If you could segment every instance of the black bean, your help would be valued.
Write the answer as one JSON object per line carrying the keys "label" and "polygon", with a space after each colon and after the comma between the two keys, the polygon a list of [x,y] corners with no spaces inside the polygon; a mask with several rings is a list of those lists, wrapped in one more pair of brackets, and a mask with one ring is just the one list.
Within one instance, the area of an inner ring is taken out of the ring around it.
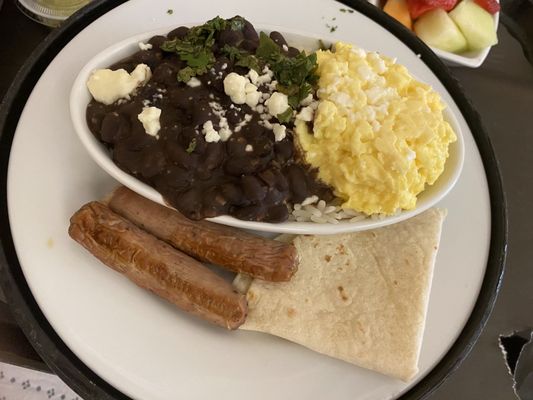
{"label": "black bean", "polygon": [[222,47],[226,45],[237,47],[243,40],[243,34],[242,32],[229,29],[224,29],[226,30],[221,31],[218,37],[217,44],[218,42],[219,47]]}
{"label": "black bean", "polygon": [[280,191],[275,188],[270,188],[267,193],[265,197],[264,202],[267,204],[279,204],[283,202],[288,199],[288,192]]}
{"label": "black bean", "polygon": [[177,74],[179,69],[176,65],[169,62],[164,62],[159,65],[153,70],[153,74],[151,80],[152,81],[162,83],[169,86],[175,84],[177,80]]}
{"label": "black bean", "polygon": [[227,214],[229,207],[230,206],[225,198],[221,193],[219,189],[215,186],[208,189],[204,192],[205,194],[203,203],[202,212],[206,218],[213,217],[220,215]]}
{"label": "black bean", "polygon": [[241,206],[248,205],[249,201],[244,196],[243,190],[236,184],[231,182],[227,182],[220,186],[220,193],[222,194],[229,204],[236,206]]}
{"label": "black bean", "polygon": [[255,203],[261,202],[265,197],[267,193],[267,189],[261,182],[257,177],[246,175],[241,178],[241,187],[246,198],[250,200]]}
{"label": "black bean", "polygon": [[293,146],[293,142],[288,140],[285,140],[275,143],[274,149],[276,156],[277,161],[282,165],[283,165],[287,162],[292,159],[294,151]]}
{"label": "black bean", "polygon": [[242,220],[255,221],[260,221],[264,219],[266,214],[266,211],[263,205],[251,205],[249,206],[241,207],[237,207],[232,210],[232,214],[237,218]]}
{"label": "black bean", "polygon": [[266,213],[265,220],[266,221],[276,223],[286,221],[289,215],[287,207],[285,204],[279,204],[268,208]]}
{"label": "black bean", "polygon": [[143,153],[140,170],[139,172],[146,178],[151,178],[159,174],[165,169],[166,165],[166,158],[161,150],[154,151],[149,149],[143,151]]}
{"label": "black bean", "polygon": [[187,35],[190,30],[189,28],[184,26],[181,26],[173,30],[168,33],[167,38],[171,40],[176,38],[181,39],[182,39]]}
{"label": "black bean", "polygon": [[202,211],[202,202],[203,196],[202,191],[198,188],[191,188],[179,194],[176,203],[179,207],[179,211],[183,213],[187,218],[194,220],[198,220],[203,218]]}
{"label": "black bean", "polygon": [[185,149],[177,143],[173,142],[168,142],[165,147],[165,152],[167,156],[174,164],[182,167],[189,170],[195,169],[198,163],[198,154],[191,154],[187,153]]}
{"label": "black bean", "polygon": [[130,129],[130,125],[127,119],[122,116],[115,111],[110,113],[106,114],[102,121],[100,133],[101,135],[101,140],[107,143],[115,143],[120,140],[128,136]]}
{"label": "black bean", "polygon": [[276,31],[274,31],[269,34],[270,38],[280,47],[284,46],[283,45],[287,46],[287,43],[285,39],[282,35],[282,34]]}
{"label": "black bean", "polygon": [[213,121],[214,117],[213,112],[211,108],[207,103],[200,102],[193,105],[192,111],[192,125],[197,126],[203,126],[204,123],[208,121]]}
{"label": "black bean", "polygon": [[177,166],[167,166],[167,170],[165,174],[161,174],[156,178],[155,183],[158,189],[167,186],[180,191],[187,189],[193,182],[192,175],[191,171]]}
{"label": "black bean", "polygon": [[286,168],[285,172],[287,176],[289,184],[291,197],[291,201],[295,203],[299,203],[309,196],[309,192],[305,174],[303,170],[300,166],[294,164]]}
{"label": "black bean", "polygon": [[252,40],[245,40],[240,44],[240,48],[251,53],[255,53],[256,50],[258,46],[258,41]]}
{"label": "black bean", "polygon": [[204,154],[204,158],[203,162],[208,170],[213,170],[218,168],[222,163],[224,159],[224,144],[220,142],[216,143],[209,143],[206,147],[205,153]]}
{"label": "black bean", "polygon": [[158,36],[153,36],[153,37],[149,39],[148,43],[152,45],[154,49],[155,48],[159,48],[166,40],[167,42],[167,37],[160,35],[156,35]]}
{"label": "black bean", "polygon": [[253,174],[256,170],[259,165],[259,160],[255,158],[245,157],[230,157],[226,162],[224,168],[226,172],[230,175],[237,176],[244,174]]}
{"label": "black bean", "polygon": [[257,42],[259,41],[259,36],[257,32],[253,26],[249,21],[245,20],[244,26],[242,30],[243,35],[245,39],[250,40]]}
{"label": "black bean", "polygon": [[297,48],[293,47],[289,47],[288,50],[288,57],[292,58],[298,56],[300,52]]}

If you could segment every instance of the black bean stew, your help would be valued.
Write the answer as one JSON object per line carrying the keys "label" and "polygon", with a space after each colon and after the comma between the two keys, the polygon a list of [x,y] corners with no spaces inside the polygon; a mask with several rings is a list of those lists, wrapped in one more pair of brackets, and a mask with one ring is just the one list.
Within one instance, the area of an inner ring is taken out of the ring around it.
{"label": "black bean stew", "polygon": [[[110,149],[114,161],[120,168],[153,187],[162,194],[166,201],[189,218],[195,220],[227,214],[243,220],[281,222],[288,218],[288,204],[301,202],[312,194],[329,201],[332,197],[330,188],[317,180],[315,172],[301,162],[294,145],[292,133],[293,120],[285,122],[286,138],[277,141],[269,123],[279,122],[274,118],[269,120],[262,108],[256,109],[246,104],[234,104],[224,90],[224,79],[231,71],[243,76],[250,71],[249,67],[233,58],[231,52],[237,50],[243,54],[254,54],[259,45],[259,36],[251,23],[236,16],[223,29],[213,30],[211,51],[214,57],[207,68],[200,67],[191,74],[200,81],[193,85],[179,79],[180,74],[191,72],[188,66],[195,63],[182,54],[162,49],[186,39],[191,29],[182,26],[163,36],[154,36],[148,42],[151,48],[139,51],[109,68],[131,71],[140,63],[148,65],[152,72],[151,79],[128,99],[122,99],[110,105],[103,104],[93,99],[87,107],[87,122],[92,133]],[[159,130],[157,136],[148,135],[138,117],[147,105],[161,109]],[[210,120],[215,130],[221,129],[221,115],[225,118],[232,133],[227,141],[207,142],[202,126]],[[284,57],[295,57],[301,52],[288,46],[281,34],[273,32],[270,37]],[[269,83],[257,86],[260,93],[269,93]],[[241,24],[232,23],[238,17]]]}

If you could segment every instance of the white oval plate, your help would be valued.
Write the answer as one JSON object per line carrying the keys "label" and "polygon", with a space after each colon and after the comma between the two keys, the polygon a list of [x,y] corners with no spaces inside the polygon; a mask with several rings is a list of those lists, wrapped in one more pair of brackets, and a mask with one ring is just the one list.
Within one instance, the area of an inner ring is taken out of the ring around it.
{"label": "white oval plate", "polygon": [[[342,5],[332,0],[281,0],[259,1],[241,0],[177,2],[154,2],[150,0],[130,0],[93,22],[68,43],[50,64],[35,87],[21,115],[12,146],[8,174],[8,206],[11,231],[21,268],[36,301],[54,330],[83,363],[124,394],[138,400],[217,399],[222,400],[265,399],[321,400],[325,399],[380,400],[397,398],[431,370],[448,350],[461,331],[471,312],[484,276],[490,240],[490,205],[487,182],[480,156],[470,131],[454,101],[431,71],[409,48],[372,20],[357,13],[340,13]],[[190,21],[203,21],[217,14],[227,18],[239,13],[255,24],[275,24],[322,35],[329,32],[328,23],[339,26],[331,37],[356,43],[365,48],[393,55],[420,79],[433,85],[457,116],[465,142],[465,159],[463,171],[455,187],[437,206],[448,209],[436,266],[419,366],[420,372],[412,383],[407,384],[315,353],[302,347],[268,335],[250,332],[228,332],[188,316],[105,267],[69,238],[67,233],[69,217],[84,203],[101,197],[117,184],[89,156],[77,137],[70,121],[68,97],[77,74],[90,59],[107,47],[133,35]],[[175,9],[171,16],[166,13],[169,8]]]}
{"label": "white oval plate", "polygon": [[[418,196],[416,209],[401,212],[395,215],[377,219],[369,218],[356,222],[342,221],[338,224],[322,224],[311,222],[295,222],[269,223],[240,220],[227,215],[208,219],[214,222],[246,229],[268,232],[306,234],[332,234],[368,230],[399,222],[414,216],[433,206],[445,196],[454,186],[461,172],[464,155],[464,145],[461,130],[456,117],[448,106],[444,111],[444,117],[451,125],[457,136],[457,141],[451,144],[449,150],[450,155],[447,160],[444,172],[433,185],[427,185],[425,190]],[[70,111],[73,125],[82,143],[96,163],[119,182],[145,197],[162,205],[168,206],[159,192],[121,169],[114,163],[108,150],[90,131],[86,121],[86,109],[91,97],[86,85],[90,75],[95,69],[106,68],[139,50],[138,43],[144,41],[155,35],[168,33],[173,27],[165,28],[134,36],[109,47],[92,58],[81,70],[73,84],[70,96]],[[319,39],[331,44],[335,41],[331,34],[318,35],[277,26],[260,24],[255,26],[258,31],[270,32],[276,30],[281,32],[289,44],[300,49],[316,50]],[[196,25],[188,23],[187,26]]]}

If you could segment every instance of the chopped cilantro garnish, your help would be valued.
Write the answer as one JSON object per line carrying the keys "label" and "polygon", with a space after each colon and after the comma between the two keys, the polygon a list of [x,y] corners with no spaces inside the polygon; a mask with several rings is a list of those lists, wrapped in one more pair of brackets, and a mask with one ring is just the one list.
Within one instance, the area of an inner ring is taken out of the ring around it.
{"label": "chopped cilantro garnish", "polygon": [[242,50],[236,47],[232,46],[226,44],[221,50],[231,61],[235,62],[235,66],[240,66],[252,69],[259,73],[261,72],[261,68],[258,61],[257,57],[244,50]]}
{"label": "chopped cilantro garnish", "polygon": [[190,77],[203,74],[215,63],[215,57],[212,49],[215,42],[215,34],[220,31],[226,28],[228,24],[233,24],[233,20],[242,17],[237,17],[231,20],[226,20],[219,17],[216,17],[202,25],[193,27],[190,29],[186,36],[180,39],[176,38],[172,40],[165,41],[160,47],[163,51],[177,53],[180,59],[186,62],[188,66],[179,71],[177,80],[186,82]]}
{"label": "chopped cilantro garnish", "polygon": [[270,68],[274,73],[274,77],[278,82],[277,90],[288,95],[290,107],[296,108],[301,100],[303,100],[312,90],[318,78],[316,74],[317,63],[316,54],[307,55],[304,51],[292,58],[285,55],[274,41],[263,32],[261,31],[259,45],[256,51],[256,57],[268,64]]}
{"label": "chopped cilantro garnish", "polygon": [[352,9],[341,8],[340,11],[344,13],[349,12],[347,13],[352,13],[355,11]]}
{"label": "chopped cilantro garnish", "polygon": [[189,144],[186,150],[186,152],[190,154],[191,153],[195,150],[197,144],[196,139],[197,138],[193,138],[191,142]]}
{"label": "chopped cilantro garnish", "polygon": [[167,12],[168,15],[172,15],[173,13],[173,9],[168,9]]}
{"label": "chopped cilantro garnish", "polygon": [[288,107],[284,112],[279,114],[276,116],[279,122],[282,123],[286,123],[290,122],[291,119],[293,114],[293,109],[292,107]]}

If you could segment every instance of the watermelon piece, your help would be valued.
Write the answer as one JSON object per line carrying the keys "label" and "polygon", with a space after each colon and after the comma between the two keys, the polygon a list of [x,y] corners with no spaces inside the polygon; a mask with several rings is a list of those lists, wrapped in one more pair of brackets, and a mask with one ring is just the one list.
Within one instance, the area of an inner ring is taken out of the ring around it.
{"label": "watermelon piece", "polygon": [[491,14],[495,14],[500,11],[500,4],[495,0],[474,0],[476,4],[477,4]]}
{"label": "watermelon piece", "polygon": [[449,11],[453,9],[457,3],[457,0],[407,0],[409,11],[412,19],[415,20],[423,14],[434,9],[440,8],[446,11]]}

